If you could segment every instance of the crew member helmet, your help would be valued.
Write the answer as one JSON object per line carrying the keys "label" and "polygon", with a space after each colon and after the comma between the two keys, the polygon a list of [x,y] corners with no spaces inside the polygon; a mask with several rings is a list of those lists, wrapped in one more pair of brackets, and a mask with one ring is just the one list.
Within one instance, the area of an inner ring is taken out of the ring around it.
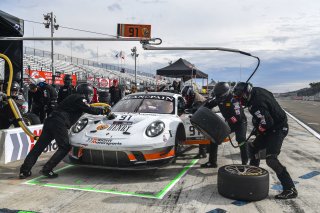
{"label": "crew member helmet", "polygon": [[230,88],[229,83],[225,82],[218,82],[215,86],[213,91],[215,96],[218,101],[224,101],[230,93]]}
{"label": "crew member helmet", "polygon": [[83,95],[86,99],[89,104],[92,100],[94,92],[93,87],[91,86],[87,83],[82,83],[84,84],[79,84],[76,88],[76,92],[81,95]]}
{"label": "crew member helmet", "polygon": [[70,86],[72,82],[72,78],[71,75],[67,74],[64,76],[64,85],[69,86]]}
{"label": "crew member helmet", "polygon": [[185,86],[181,91],[181,95],[184,97],[190,96],[194,96],[195,94],[195,93],[192,86]]}
{"label": "crew member helmet", "polygon": [[246,104],[250,99],[251,97],[252,85],[249,83],[242,82],[238,82],[233,89],[233,96],[236,98],[240,99],[246,106]]}
{"label": "crew member helmet", "polygon": [[181,94],[185,99],[186,101],[186,107],[189,108],[192,106],[195,99],[195,93],[192,86],[186,86],[182,89]]}
{"label": "crew member helmet", "polygon": [[[14,81],[13,81],[11,85],[11,90],[10,88],[11,94],[11,96],[15,97],[16,96],[17,96],[19,92],[21,87],[20,86],[18,82]],[[5,90],[4,91],[6,92],[8,85],[8,83],[6,83],[4,87]]]}
{"label": "crew member helmet", "polygon": [[44,78],[40,78],[36,80],[38,86],[41,88],[46,87],[44,86],[48,85]]}

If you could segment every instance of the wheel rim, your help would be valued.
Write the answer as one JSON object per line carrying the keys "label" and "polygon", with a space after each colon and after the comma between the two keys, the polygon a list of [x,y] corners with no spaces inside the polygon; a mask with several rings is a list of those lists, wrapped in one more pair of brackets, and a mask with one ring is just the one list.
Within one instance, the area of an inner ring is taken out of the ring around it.
{"label": "wheel rim", "polygon": [[228,165],[230,166],[226,166],[225,169],[226,171],[232,174],[234,174],[242,176],[256,176],[263,175],[265,172],[266,171],[261,168],[253,166],[241,165]]}
{"label": "wheel rim", "polygon": [[23,117],[23,120],[27,126],[30,126],[31,125],[31,121],[26,117]]}

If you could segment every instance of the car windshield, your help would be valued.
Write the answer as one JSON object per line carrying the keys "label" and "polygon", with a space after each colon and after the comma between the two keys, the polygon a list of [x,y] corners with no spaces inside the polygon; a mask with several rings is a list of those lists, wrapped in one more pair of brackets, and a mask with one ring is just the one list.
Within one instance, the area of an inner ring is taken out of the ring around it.
{"label": "car windshield", "polygon": [[169,96],[152,96],[154,95],[149,96],[145,95],[146,96],[128,96],[123,99],[116,104],[112,109],[112,111],[117,112],[130,112],[147,113],[168,114],[174,114],[174,98]]}

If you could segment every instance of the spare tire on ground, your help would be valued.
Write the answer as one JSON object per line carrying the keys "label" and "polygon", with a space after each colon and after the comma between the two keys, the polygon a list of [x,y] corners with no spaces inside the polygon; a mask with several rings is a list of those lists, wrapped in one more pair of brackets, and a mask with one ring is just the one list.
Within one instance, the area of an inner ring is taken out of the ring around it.
{"label": "spare tire on ground", "polygon": [[192,116],[190,120],[193,126],[199,130],[203,135],[209,139],[214,143],[221,144],[224,140],[227,136],[228,137],[231,131],[229,127],[225,121],[213,111],[205,107],[200,107]]}
{"label": "spare tire on ground", "polygon": [[219,168],[218,173],[218,193],[227,198],[244,201],[258,201],[263,199],[268,196],[269,188],[269,175],[268,171],[262,168],[258,167],[245,165],[232,164],[230,165],[226,165]]}

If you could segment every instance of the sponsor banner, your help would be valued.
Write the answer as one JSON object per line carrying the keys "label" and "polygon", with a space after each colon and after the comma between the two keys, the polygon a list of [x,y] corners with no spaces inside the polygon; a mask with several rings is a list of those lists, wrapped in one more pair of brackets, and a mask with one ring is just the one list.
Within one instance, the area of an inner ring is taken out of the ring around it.
{"label": "sponsor banner", "polygon": [[94,76],[87,76],[87,83],[92,84],[93,84],[95,79],[94,80]]}
{"label": "sponsor banner", "polygon": [[[27,68],[26,72],[30,77],[31,78],[37,79],[39,78],[43,78],[45,79],[47,83],[51,84],[52,82],[52,72],[43,71],[33,70],[28,70]],[[55,80],[55,84],[60,85],[64,85],[63,79],[64,79],[65,74],[60,74],[60,75],[58,78],[56,75]],[[75,86],[76,86],[76,75],[71,75],[72,79],[72,85]]]}
{"label": "sponsor banner", "polygon": [[[15,128],[13,129],[9,129],[0,131],[1,133],[2,131],[2,137],[0,138],[4,139],[4,141],[0,141],[0,143],[4,143],[4,164],[15,161],[24,159],[33,147],[35,145],[36,141],[28,136],[21,128]],[[44,125],[36,125],[32,126],[29,126],[29,128],[35,135],[39,135],[41,134],[42,126]],[[44,151],[44,153],[54,151],[58,149],[58,147],[55,141],[53,141]]]}
{"label": "sponsor banner", "polygon": [[109,79],[105,78],[101,78],[99,81],[99,87],[104,88],[109,88]]}

